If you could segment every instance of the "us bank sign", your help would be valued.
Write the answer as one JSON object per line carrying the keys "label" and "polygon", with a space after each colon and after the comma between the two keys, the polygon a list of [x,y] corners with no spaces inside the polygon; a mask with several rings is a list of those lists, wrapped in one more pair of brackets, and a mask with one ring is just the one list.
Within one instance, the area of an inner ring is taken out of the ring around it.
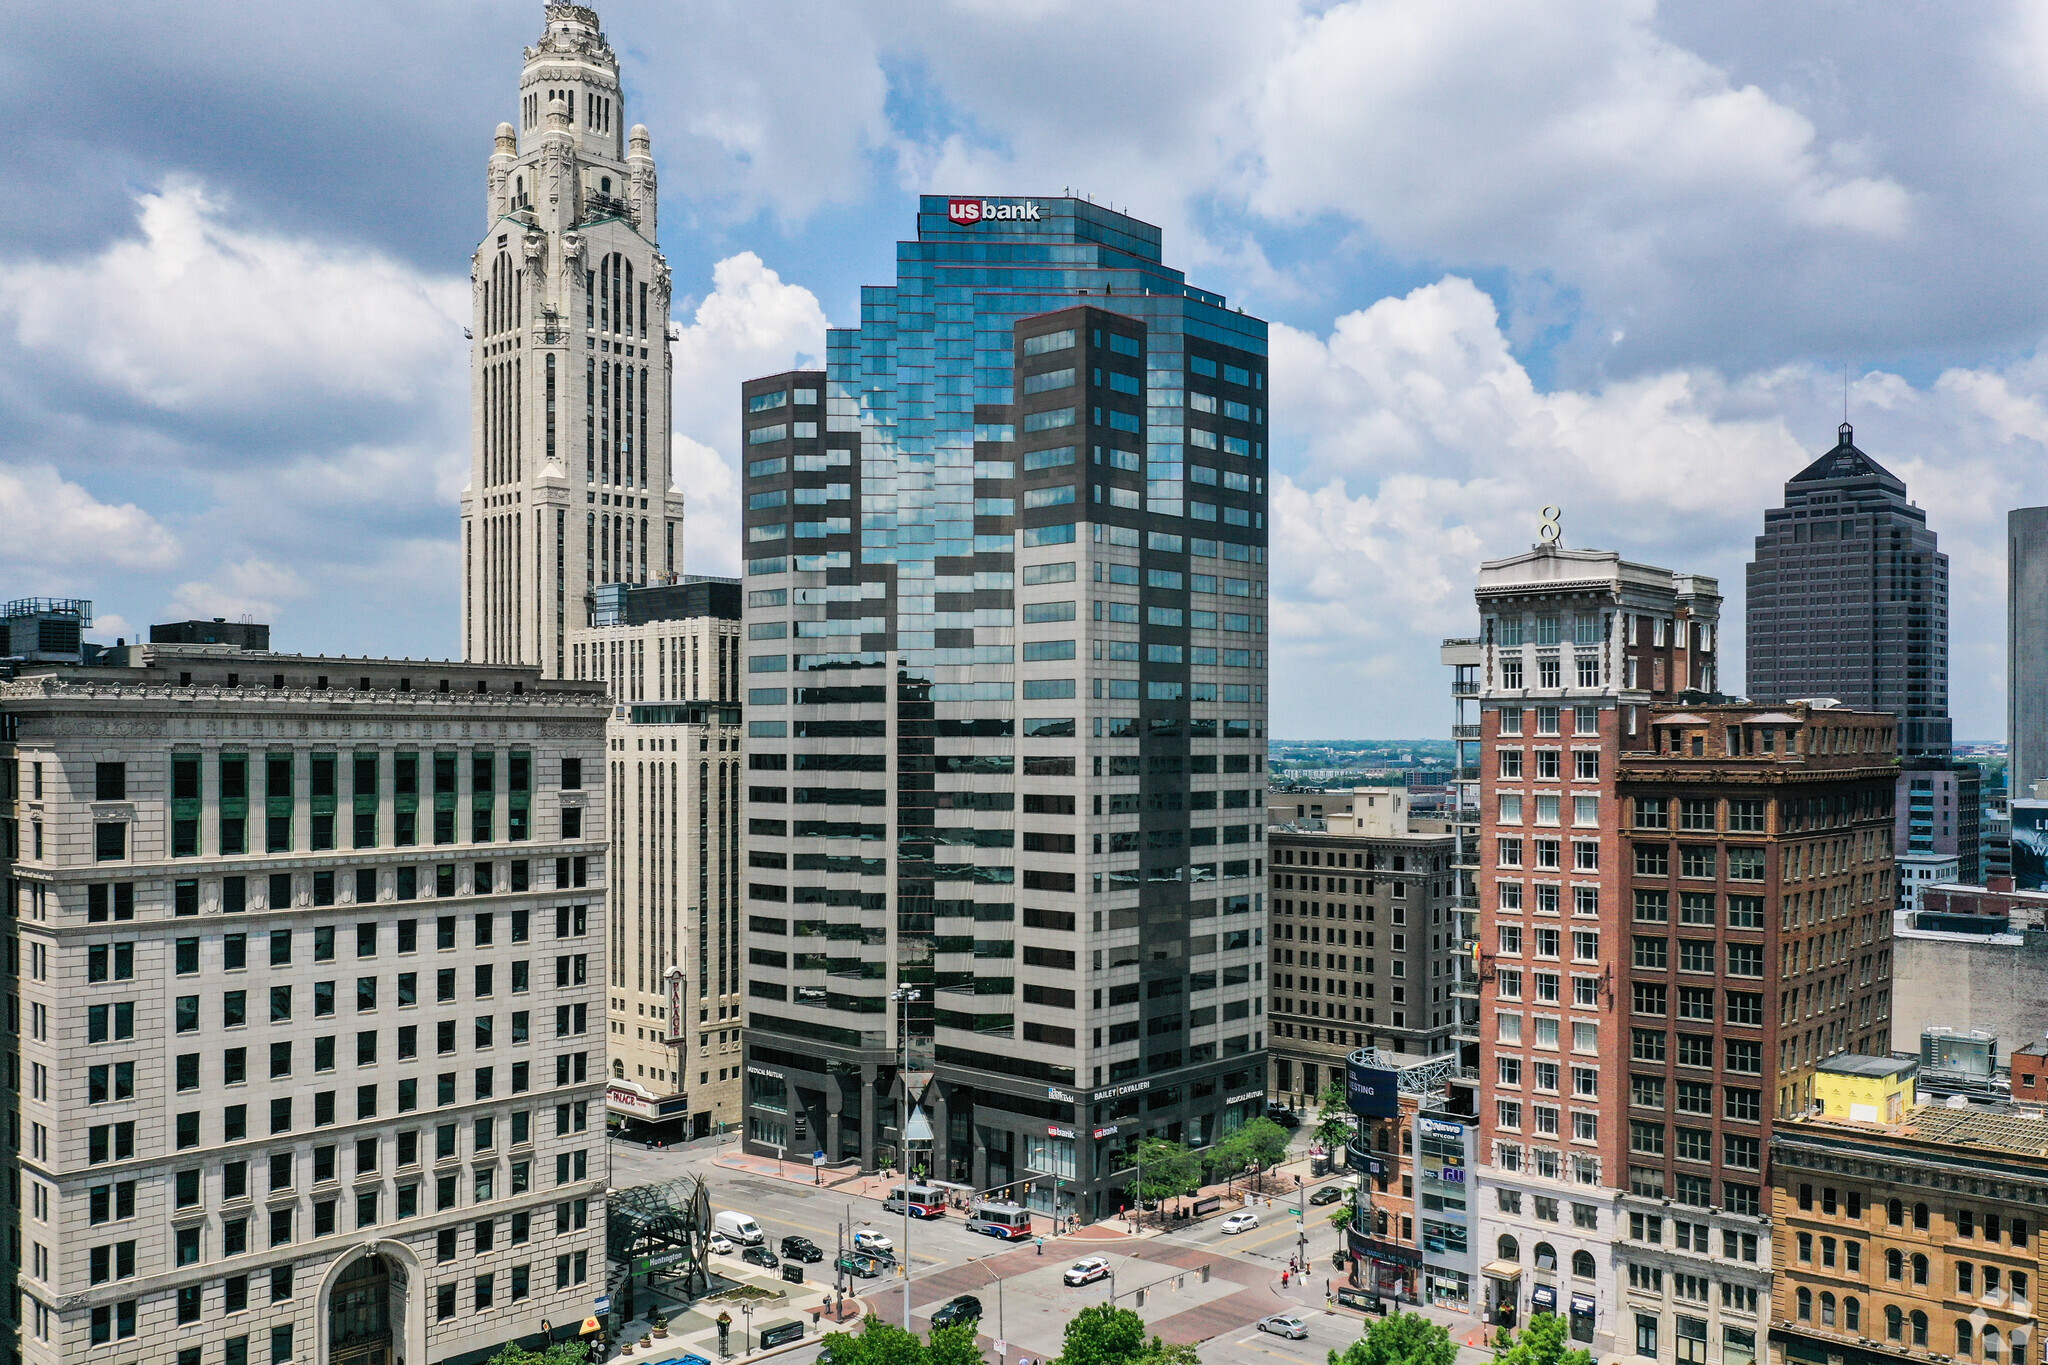
{"label": "us bank sign", "polygon": [[948,218],[951,223],[964,226],[984,221],[1011,221],[1042,222],[1041,206],[1035,201],[1003,202],[966,198],[951,198],[948,202]]}

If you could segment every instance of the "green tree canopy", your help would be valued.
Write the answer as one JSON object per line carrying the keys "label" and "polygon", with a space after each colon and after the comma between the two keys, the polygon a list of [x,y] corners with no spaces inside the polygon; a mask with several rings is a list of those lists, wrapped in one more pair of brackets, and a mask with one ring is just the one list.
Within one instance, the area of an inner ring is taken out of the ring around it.
{"label": "green tree canopy", "polygon": [[533,1351],[509,1341],[489,1359],[488,1365],[585,1365],[588,1355],[588,1346],[583,1340],[556,1343],[541,1351]]}
{"label": "green tree canopy", "polygon": [[1553,1314],[1540,1313],[1531,1317],[1525,1327],[1508,1347],[1497,1354],[1497,1365],[1592,1365],[1593,1358],[1589,1350],[1582,1347],[1567,1348],[1565,1320]]}
{"label": "green tree canopy", "polygon": [[1314,1135],[1319,1143],[1329,1149],[1343,1145],[1356,1130],[1357,1118],[1350,1110],[1345,1085],[1334,1081],[1318,1096],[1319,1116]]}
{"label": "green tree canopy", "polygon": [[1139,1196],[1146,1200],[1157,1200],[1186,1194],[1199,1186],[1201,1164],[1199,1159],[1182,1144],[1157,1137],[1148,1137],[1140,1140],[1137,1147]]}
{"label": "green tree canopy", "polygon": [[[869,1315],[858,1334],[837,1332],[826,1334],[825,1343],[830,1347],[835,1365],[932,1365],[932,1358],[924,1342],[913,1333]],[[946,1365],[954,1365],[959,1357],[951,1355],[944,1358]]]}
{"label": "green tree canopy", "polygon": [[1100,1303],[1083,1308],[1069,1320],[1065,1329],[1062,1352],[1053,1365],[1133,1365],[1142,1358],[1147,1346],[1144,1321],[1134,1312]]}
{"label": "green tree canopy", "polygon": [[1445,1327],[1418,1313],[1399,1312],[1373,1323],[1362,1339],[1353,1343],[1342,1353],[1330,1351],[1327,1365],[1455,1365],[1457,1345]]}
{"label": "green tree canopy", "polygon": [[931,1333],[929,1347],[921,1358],[925,1365],[985,1365],[985,1358],[976,1343],[977,1330],[980,1324],[963,1322]]}

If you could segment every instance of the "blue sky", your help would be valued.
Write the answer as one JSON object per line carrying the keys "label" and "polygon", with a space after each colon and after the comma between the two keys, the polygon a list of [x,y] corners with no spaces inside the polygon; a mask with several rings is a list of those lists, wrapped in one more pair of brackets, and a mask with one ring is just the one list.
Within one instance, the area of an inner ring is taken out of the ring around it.
{"label": "blue sky", "polygon": [[[918,192],[1091,193],[1163,226],[1168,260],[1273,323],[1275,734],[1418,737],[1448,723],[1436,640],[1470,629],[1473,566],[1528,545],[1542,504],[1563,505],[1567,541],[1720,576],[1735,626],[1750,539],[1783,480],[1833,441],[1846,365],[1859,444],[1906,479],[1953,559],[1952,690],[1959,737],[2003,735],[2003,514],[2048,499],[2048,279],[2038,265],[2048,178],[2048,20],[2037,8],[1567,2],[1507,7],[1470,0],[1195,0],[1175,6],[1049,0],[599,5],[625,66],[629,119],[652,129],[678,304],[676,423],[692,570],[734,567],[733,386],[819,349],[825,325],[855,322],[858,286],[888,280]],[[267,618],[281,647],[430,656],[456,645],[455,503],[467,473],[466,280],[493,127],[513,112],[522,46],[540,31],[539,3],[15,6],[5,66],[21,125],[0,218],[0,594],[94,597],[108,638],[186,613]]]}

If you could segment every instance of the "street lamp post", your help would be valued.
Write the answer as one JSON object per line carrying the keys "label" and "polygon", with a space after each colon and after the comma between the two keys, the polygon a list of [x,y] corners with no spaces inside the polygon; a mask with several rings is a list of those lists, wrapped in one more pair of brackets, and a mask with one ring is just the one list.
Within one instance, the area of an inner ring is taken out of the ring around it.
{"label": "street lamp post", "polygon": [[998,1294],[998,1328],[997,1339],[1001,1346],[998,1365],[1005,1365],[1007,1357],[1007,1340],[1004,1313],[1003,1277],[996,1274],[984,1258],[972,1258],[994,1279]]}

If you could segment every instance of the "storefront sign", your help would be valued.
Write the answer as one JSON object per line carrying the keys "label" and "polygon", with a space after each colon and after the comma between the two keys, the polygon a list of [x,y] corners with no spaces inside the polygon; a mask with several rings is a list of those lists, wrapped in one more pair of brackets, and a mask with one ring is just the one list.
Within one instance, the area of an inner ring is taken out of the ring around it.
{"label": "storefront sign", "polygon": [[1108,1125],[1110,1126],[1095,1129],[1092,1136],[1098,1140],[1117,1134],[1119,1130],[1119,1125]]}
{"label": "storefront sign", "polygon": [[607,1089],[607,1101],[610,1108],[642,1117],[653,1118],[657,1115],[656,1104],[627,1087],[613,1086]]}
{"label": "storefront sign", "polygon": [[1075,1129],[1054,1125],[1048,1125],[1047,1132],[1049,1137],[1065,1139],[1072,1139],[1076,1137]]}
{"label": "storefront sign", "polygon": [[1228,1097],[1224,1101],[1225,1106],[1251,1101],[1262,1100],[1266,1091],[1262,1089],[1257,1089]]}
{"label": "storefront sign", "polygon": [[1391,1118],[1398,1116],[1398,1078],[1395,1071],[1347,1064],[1346,1069],[1348,1106],[1353,1113],[1362,1117]]}
{"label": "storefront sign", "polygon": [[1462,1141],[1466,1131],[1464,1125],[1423,1117],[1418,1120],[1422,1134]]}
{"label": "storefront sign", "polygon": [[1076,1098],[1074,1094],[1056,1087],[1048,1086],[1046,1094],[1049,1099],[1070,1103],[1075,1102]]}
{"label": "storefront sign", "polygon": [[1100,1101],[1149,1090],[1152,1083],[1149,1079],[1091,1092],[1091,1100]]}
{"label": "storefront sign", "polygon": [[783,1073],[748,1063],[746,1067],[747,1072],[752,1075],[757,1075],[776,1080],[782,1080],[786,1079]]}
{"label": "storefront sign", "polygon": [[684,975],[680,967],[672,967],[666,976],[667,1032],[666,1042],[673,1047],[686,1041],[686,1025],[684,1011]]}
{"label": "storefront sign", "polygon": [[1420,1253],[1414,1249],[1378,1240],[1354,1233],[1347,1233],[1348,1246],[1353,1255],[1389,1264],[1420,1268],[1423,1263]]}

